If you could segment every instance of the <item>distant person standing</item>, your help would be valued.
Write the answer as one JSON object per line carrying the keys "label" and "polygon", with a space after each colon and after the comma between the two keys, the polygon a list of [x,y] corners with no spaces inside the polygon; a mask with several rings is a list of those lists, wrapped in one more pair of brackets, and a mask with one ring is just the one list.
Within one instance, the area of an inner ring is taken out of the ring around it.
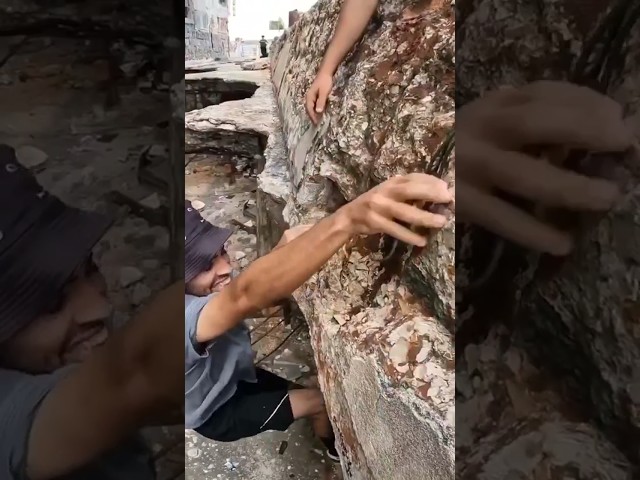
{"label": "distant person standing", "polygon": [[261,58],[265,58],[268,57],[267,46],[267,41],[263,35],[261,38],[261,40],[259,42],[261,54]]}

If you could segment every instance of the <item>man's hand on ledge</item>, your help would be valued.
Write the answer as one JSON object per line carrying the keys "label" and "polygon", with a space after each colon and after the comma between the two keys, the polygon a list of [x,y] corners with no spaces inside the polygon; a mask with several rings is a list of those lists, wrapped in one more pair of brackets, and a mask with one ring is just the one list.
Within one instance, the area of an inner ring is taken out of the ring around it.
{"label": "man's hand on ledge", "polygon": [[334,34],[326,50],[317,74],[307,93],[305,101],[305,108],[313,124],[317,126],[326,108],[327,100],[333,87],[333,76],[341,62],[362,36],[371,18],[376,10],[379,0],[345,0],[342,4],[340,13]]}
{"label": "man's hand on ledge", "polygon": [[318,125],[327,103],[328,98],[333,88],[333,75],[326,72],[320,71],[311,85],[307,93],[305,105],[307,112],[314,125]]}

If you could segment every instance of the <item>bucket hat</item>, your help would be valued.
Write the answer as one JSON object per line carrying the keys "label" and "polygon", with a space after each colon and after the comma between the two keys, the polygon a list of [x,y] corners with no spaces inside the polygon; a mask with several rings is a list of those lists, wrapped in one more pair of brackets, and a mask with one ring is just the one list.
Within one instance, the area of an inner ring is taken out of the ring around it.
{"label": "bucket hat", "polygon": [[92,249],[112,224],[111,219],[98,213],[85,211],[71,207],[43,189],[29,170],[19,163],[12,147],[0,144],[0,343],[9,339],[54,305],[74,272],[91,254]]}
{"label": "bucket hat", "polygon": [[185,282],[189,282],[199,274],[210,269],[214,258],[221,253],[225,244],[230,237],[233,231],[228,229],[218,227],[205,220],[197,210],[192,205],[190,201],[185,200]]}

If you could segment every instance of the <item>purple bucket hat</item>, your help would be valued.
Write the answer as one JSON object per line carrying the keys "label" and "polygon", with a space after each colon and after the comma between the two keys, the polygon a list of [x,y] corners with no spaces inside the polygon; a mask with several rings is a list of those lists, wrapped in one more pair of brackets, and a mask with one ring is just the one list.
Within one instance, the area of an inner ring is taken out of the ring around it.
{"label": "purple bucket hat", "polygon": [[185,200],[185,282],[189,282],[199,274],[210,269],[214,259],[222,250],[226,242],[234,231],[217,227],[205,220],[200,214],[192,205],[190,201]]}
{"label": "purple bucket hat", "polygon": [[43,189],[28,169],[20,164],[12,147],[0,144],[0,343],[9,339],[49,309],[56,303],[74,271],[90,256],[93,248],[112,224],[111,220],[103,215],[70,207]]}

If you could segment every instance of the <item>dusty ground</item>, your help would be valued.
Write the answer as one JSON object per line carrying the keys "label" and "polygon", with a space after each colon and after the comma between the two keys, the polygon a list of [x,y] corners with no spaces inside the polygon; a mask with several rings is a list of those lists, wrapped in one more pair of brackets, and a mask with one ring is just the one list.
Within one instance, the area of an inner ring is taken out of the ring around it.
{"label": "dusty ground", "polygon": [[[286,432],[269,432],[262,435],[229,444],[210,441],[189,430],[185,431],[185,452],[186,478],[194,480],[226,479],[259,480],[337,480],[341,478],[340,468],[326,458],[308,423],[300,420]],[[186,162],[185,190],[187,199],[204,203],[201,212],[204,217],[215,224],[229,228],[234,228],[235,232],[228,245],[231,257],[240,271],[256,258],[255,224],[252,214],[255,202],[256,179],[250,165],[241,164],[232,169],[229,164],[239,161],[208,154],[187,155]],[[259,318],[248,321],[255,344],[256,357],[261,366],[289,379],[308,386],[317,386],[316,370],[305,324],[293,328],[277,313],[272,319]],[[267,75],[266,71],[242,72],[243,79],[255,78],[257,82]],[[220,74],[238,69],[236,65],[226,64],[219,67]],[[217,75],[212,72],[206,76]]]}
{"label": "dusty ground", "polygon": [[[166,229],[131,215],[126,208],[118,207],[108,197],[109,192],[116,190],[152,204],[161,204],[166,200],[149,188],[143,187],[136,181],[136,165],[140,152],[151,147],[157,155],[162,156],[167,136],[164,121],[169,113],[167,92],[164,85],[152,85],[149,76],[134,73],[121,79],[117,89],[120,99],[114,105],[107,86],[108,68],[105,59],[110,47],[84,40],[43,38],[27,40],[21,37],[3,38],[0,44],[0,59],[8,58],[0,70],[0,142],[7,143],[24,152],[19,160],[32,168],[42,184],[73,205],[109,213],[116,218],[115,224],[95,250],[95,257],[109,284],[111,297],[117,309],[116,324],[126,321],[140,304],[169,281],[168,254],[169,239]],[[183,478],[183,428],[179,427],[150,429],[146,432],[158,459],[159,480]],[[149,54],[145,49],[128,51],[126,58],[130,68],[142,65]],[[17,55],[8,55],[11,45],[22,43]],[[19,147],[33,147],[25,151]]]}

